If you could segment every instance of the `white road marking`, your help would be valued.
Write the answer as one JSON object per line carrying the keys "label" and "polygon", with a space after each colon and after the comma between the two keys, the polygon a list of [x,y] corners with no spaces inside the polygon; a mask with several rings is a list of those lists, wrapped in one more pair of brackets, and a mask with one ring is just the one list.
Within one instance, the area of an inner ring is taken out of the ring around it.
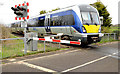
{"label": "white road marking", "polygon": [[35,65],[25,62],[18,62],[18,64],[22,64],[35,69],[41,70],[45,72],[51,72],[49,73],[53,72],[57,72],[56,71],[49,69],[39,66]]}
{"label": "white road marking", "polygon": [[17,59],[8,59],[8,61],[15,61]]}
{"label": "white road marking", "polygon": [[39,57],[30,59],[22,60],[25,61],[35,60],[39,59],[51,57],[59,55],[66,54],[79,51],[82,49],[77,49],[79,50],[74,50],[62,53],[55,54],[46,56]]}
{"label": "white road marking", "polygon": [[[47,68],[41,67],[41,66],[37,66],[37,65],[35,65],[25,62],[24,61],[35,60],[35,59],[47,58],[47,57],[52,57],[52,56],[60,55],[60,54],[72,53],[72,52],[75,52],[80,50],[73,50],[74,51],[64,52],[64,53],[54,54],[54,55],[48,55],[49,56],[37,57],[37,58],[33,58],[33,59],[22,60],[23,61],[13,62],[13,63],[17,63],[17,64],[23,64],[29,67],[34,68],[39,70],[41,70],[46,72],[58,72]],[[88,65],[99,61],[105,59],[105,58],[113,56],[114,55],[118,54],[118,52],[117,53],[114,53],[112,55],[108,55],[72,68],[62,71],[64,73],[64,72],[68,72],[68,71],[74,70]],[[81,50],[81,49],[80,49]],[[12,64],[12,63],[11,63]],[[3,65],[4,65],[4,64]]]}
{"label": "white road marking", "polygon": [[[58,55],[66,54],[69,53],[76,52],[82,49],[77,49],[79,50],[74,50],[66,52],[56,54],[44,56],[35,58],[29,59],[18,61],[17,62],[21,62],[27,61],[40,59],[45,58],[52,57]],[[16,63],[16,62],[14,62],[10,63],[3,64],[1,65],[6,65]]]}
{"label": "white road marking", "polygon": [[72,71],[70,70],[74,70],[85,66],[99,61],[109,57],[118,53],[119,52],[115,53],[111,54],[113,55],[108,55],[97,59],[83,64],[69,69],[67,69],[63,71],[62,72],[62,73]]}

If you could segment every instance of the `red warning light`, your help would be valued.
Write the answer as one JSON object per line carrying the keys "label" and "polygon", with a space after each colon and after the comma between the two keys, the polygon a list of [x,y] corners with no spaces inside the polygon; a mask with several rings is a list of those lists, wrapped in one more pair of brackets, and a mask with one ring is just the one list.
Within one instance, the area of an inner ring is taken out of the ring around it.
{"label": "red warning light", "polygon": [[29,12],[29,9],[27,9],[27,12]]}
{"label": "red warning light", "polygon": [[21,4],[18,5],[21,6]]}
{"label": "red warning light", "polygon": [[23,17],[23,20],[25,20],[25,17]]}
{"label": "red warning light", "polygon": [[23,2],[22,6],[26,5],[24,4]]}
{"label": "red warning light", "polygon": [[18,5],[15,5],[15,9],[17,6]]}
{"label": "red warning light", "polygon": [[15,17],[15,20],[17,20],[17,17]]}
{"label": "red warning light", "polygon": [[19,17],[19,20],[21,20],[21,17]]}
{"label": "red warning light", "polygon": [[29,16],[27,16],[27,19],[29,19]]}
{"label": "red warning light", "polygon": [[26,3],[28,7],[29,5],[28,1],[27,3]]}

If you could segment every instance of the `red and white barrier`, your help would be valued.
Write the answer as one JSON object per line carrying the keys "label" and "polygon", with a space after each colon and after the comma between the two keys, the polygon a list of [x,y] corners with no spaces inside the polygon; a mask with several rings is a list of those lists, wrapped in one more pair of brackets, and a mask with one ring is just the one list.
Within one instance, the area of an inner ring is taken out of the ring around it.
{"label": "red and white barrier", "polygon": [[33,38],[33,40],[37,40],[44,41],[52,42],[63,43],[70,44],[74,44],[81,45],[81,42],[79,41],[75,41],[63,40],[54,39],[50,39],[50,37],[46,37],[44,38]]}

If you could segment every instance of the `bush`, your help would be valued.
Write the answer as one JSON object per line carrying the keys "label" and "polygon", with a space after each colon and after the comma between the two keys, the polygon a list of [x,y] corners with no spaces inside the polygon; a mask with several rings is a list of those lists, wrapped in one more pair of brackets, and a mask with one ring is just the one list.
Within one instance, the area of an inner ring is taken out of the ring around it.
{"label": "bush", "polygon": [[[10,28],[5,27],[5,26],[0,24],[0,39],[4,39],[12,37],[11,36],[11,32]],[[5,44],[6,43],[12,42],[8,40],[9,41],[5,40],[1,42]]]}
{"label": "bush", "polygon": [[5,27],[4,25],[0,25],[0,39],[3,39],[10,38],[11,34],[11,32],[10,28]]}
{"label": "bush", "polygon": [[111,32],[110,27],[103,27],[102,25],[101,29],[102,33],[112,33],[112,30]]}

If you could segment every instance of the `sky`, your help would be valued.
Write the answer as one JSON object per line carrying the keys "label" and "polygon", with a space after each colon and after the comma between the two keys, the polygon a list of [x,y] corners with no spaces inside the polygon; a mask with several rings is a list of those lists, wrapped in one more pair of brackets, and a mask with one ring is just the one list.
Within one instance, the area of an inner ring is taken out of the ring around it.
{"label": "sky", "polygon": [[[15,7],[13,6],[18,5],[24,3],[24,1],[29,2],[29,7],[28,7],[30,11],[29,14],[30,17],[33,17],[39,15],[39,12],[42,10],[50,11],[51,10],[60,7],[58,8],[63,8],[69,6],[77,4],[91,4],[96,2],[98,0],[0,0],[0,23],[3,24],[9,24],[15,22],[17,22],[15,19],[16,16],[12,10],[11,7]],[[118,3],[120,0],[101,0],[102,3],[106,6],[107,6],[107,9],[110,14],[110,17],[112,17],[112,24],[118,24]]]}

